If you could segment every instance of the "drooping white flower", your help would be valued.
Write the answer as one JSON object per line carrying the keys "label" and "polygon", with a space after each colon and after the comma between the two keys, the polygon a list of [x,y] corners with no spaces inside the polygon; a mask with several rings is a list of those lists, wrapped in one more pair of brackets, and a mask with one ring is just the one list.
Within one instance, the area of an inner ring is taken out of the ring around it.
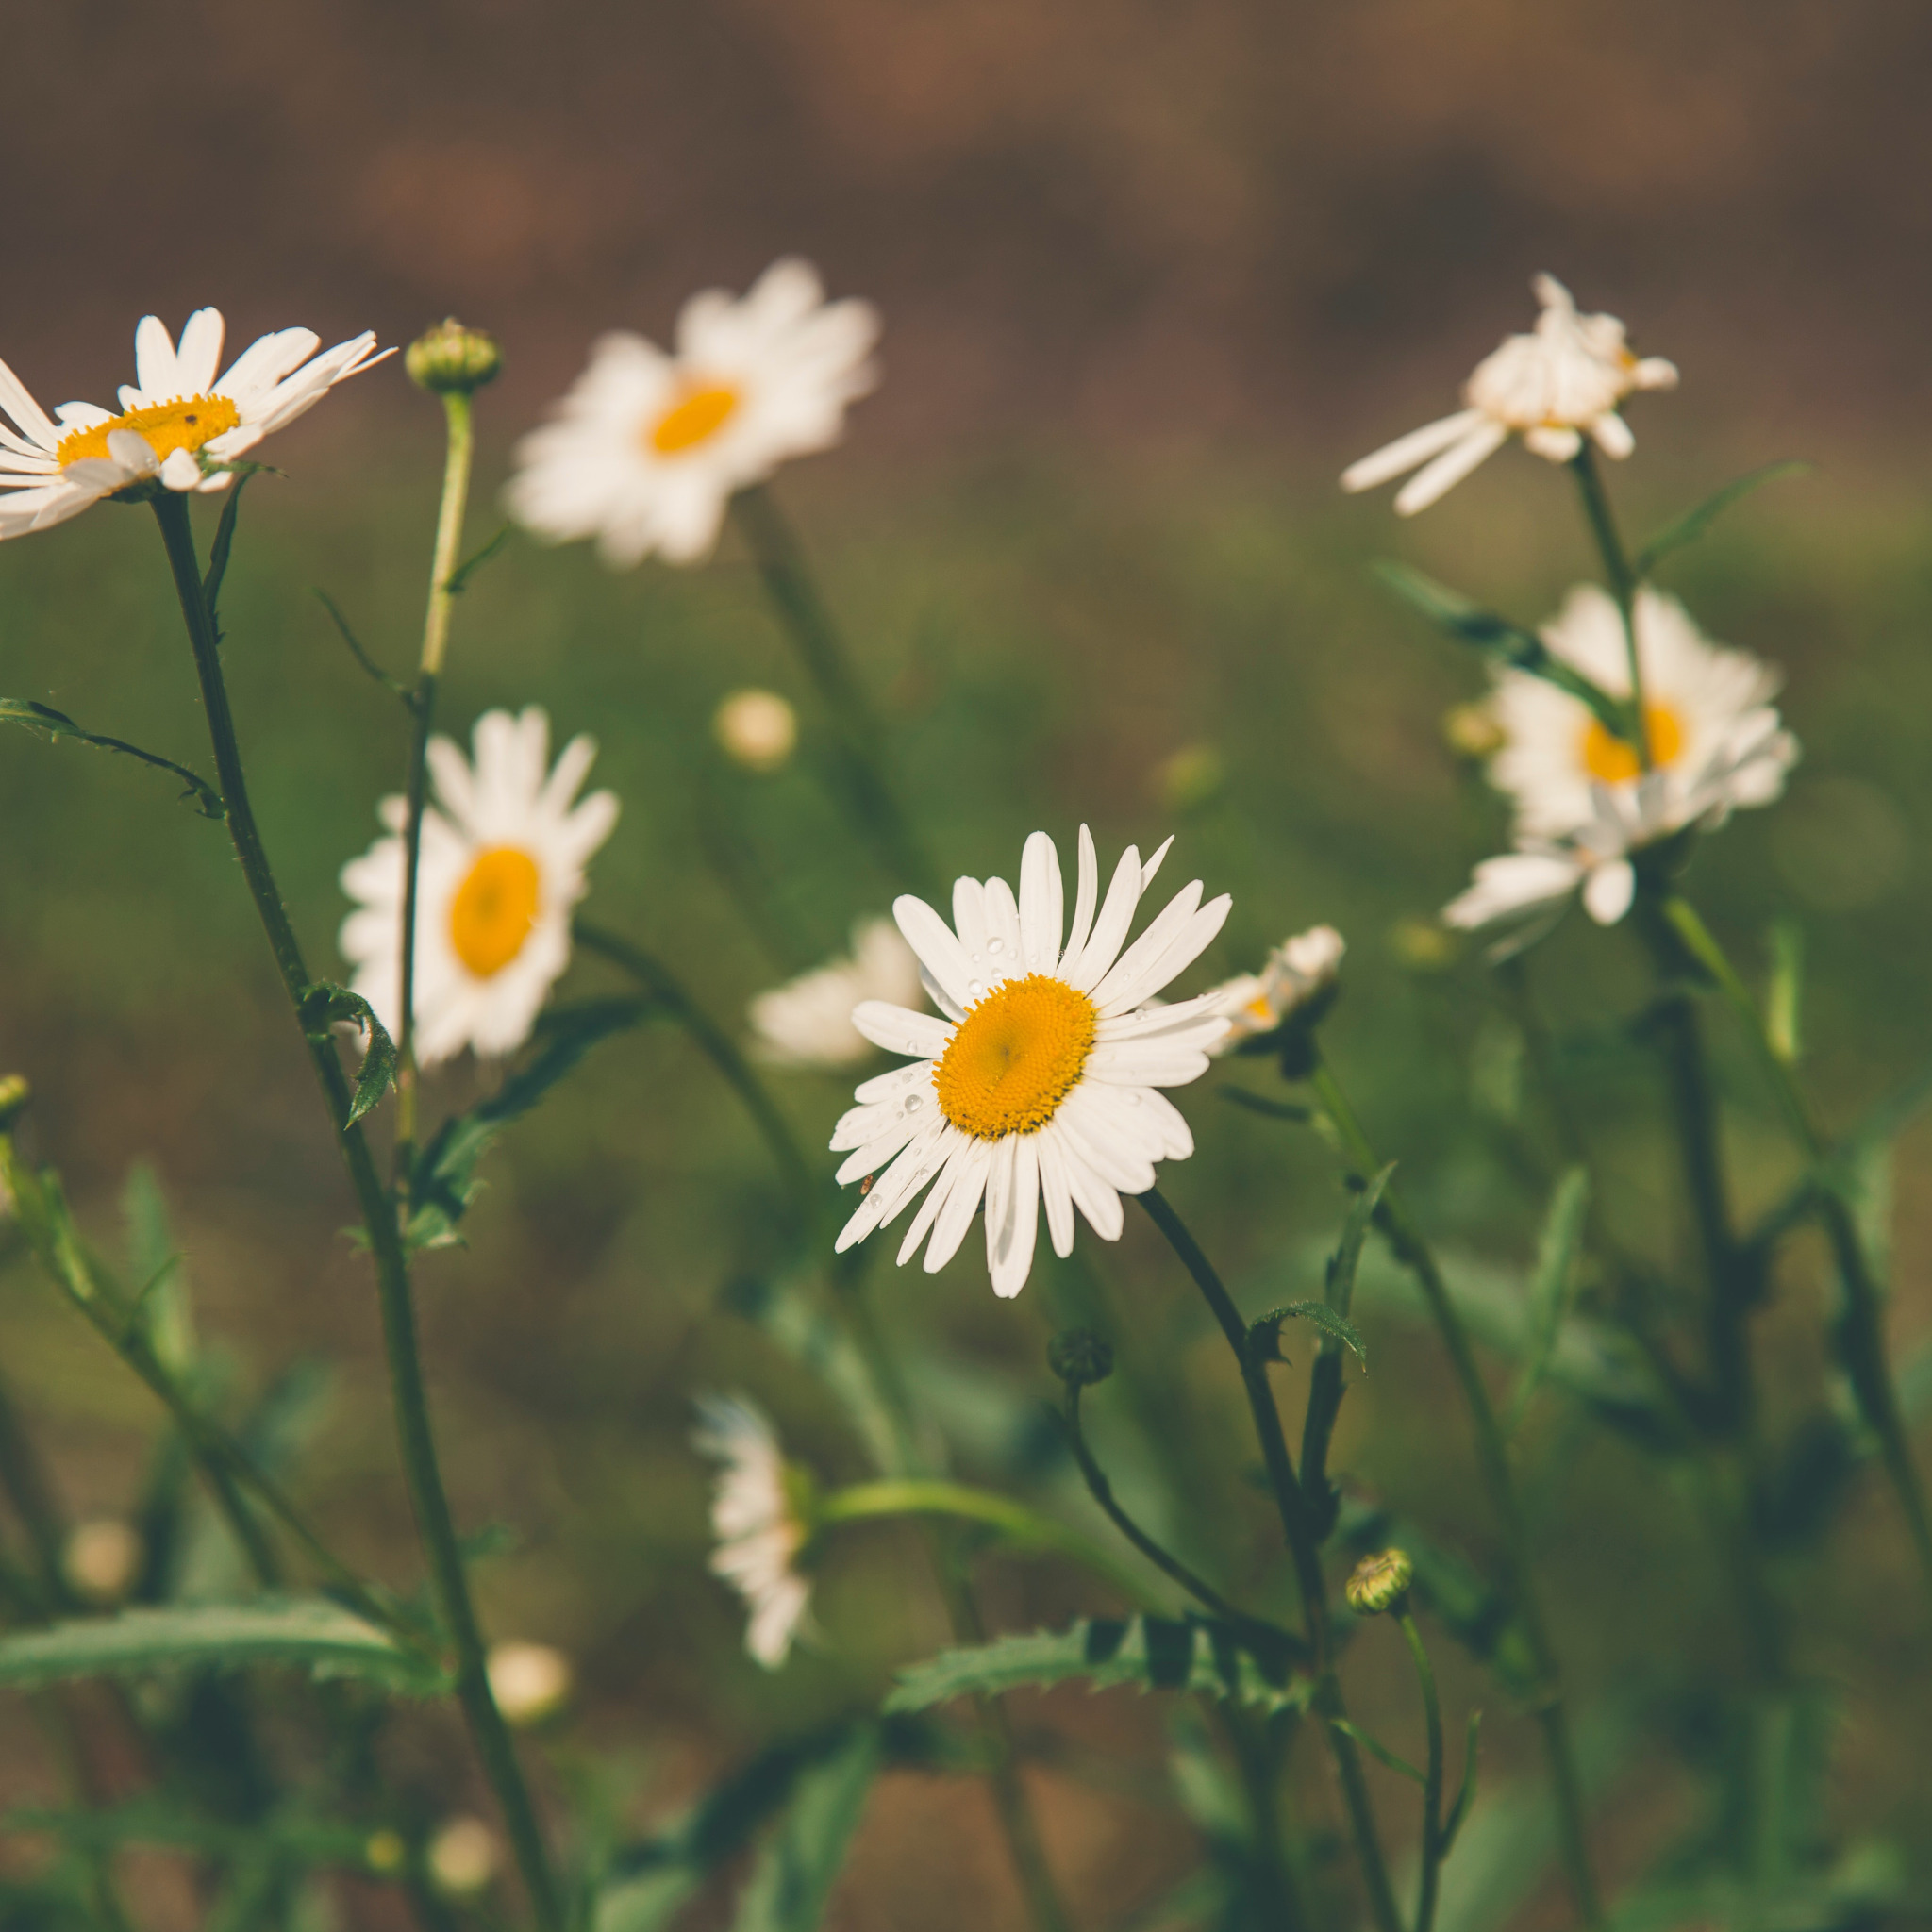
{"label": "drooping white flower", "polygon": [[768,476],[786,458],[828,448],[841,438],[845,408],[875,385],[876,312],[859,300],[826,303],[818,272],[800,259],[775,262],[741,300],[715,289],[690,298],[679,316],[675,356],[632,332],[608,333],[594,345],[590,365],[545,425],[524,439],[507,498],[511,514],[537,535],[556,541],[596,537],[607,563],[631,567],[654,552],[675,563],[697,562],[710,552],[731,494]]}
{"label": "drooping white flower", "polygon": [[332,387],[385,358],[368,331],[318,355],[319,337],[306,328],[289,328],[259,338],[217,379],[225,325],[221,312],[208,307],[191,315],[176,344],[157,316],[142,318],[135,336],[137,384],[119,388],[120,412],[80,402],[62,404],[50,419],[9,368],[0,361],[0,409],[16,427],[0,423],[0,540],[53,526],[120,490],[153,480],[175,491],[223,490],[232,478],[220,465],[232,461],[310,408]]}
{"label": "drooping white flower", "polygon": [[925,1271],[940,1270],[961,1244],[984,1198],[988,1264],[996,1294],[1017,1295],[1029,1274],[1042,1207],[1057,1254],[1072,1253],[1075,1207],[1103,1239],[1118,1239],[1124,1221],[1120,1196],[1153,1187],[1156,1160],[1188,1157],[1194,1143],[1184,1118],[1159,1090],[1197,1079],[1228,1024],[1207,995],[1162,1007],[1154,998],[1214,940],[1230,908],[1225,894],[1203,906],[1198,880],[1180,892],[1130,946],[1125,943],[1137,906],[1168,849],[1165,843],[1144,866],[1132,846],[1122,858],[1102,905],[1093,841],[1083,825],[1073,929],[1065,931],[1061,871],[1053,840],[1036,831],[1024,844],[1019,895],[1002,879],[957,881],[952,926],[920,898],[901,896],[894,916],[921,961],[925,987],[943,1019],[875,1000],[858,1007],[852,1022],[872,1041],[916,1063],[860,1084],[830,1143],[847,1156],[838,1181],[877,1176],[836,1242],[841,1253],[893,1219],[924,1190],[925,1195],[898,1252],[902,1266],[926,1239]]}
{"label": "drooping white flower", "polygon": [[852,957],[837,958],[752,1000],[748,1012],[762,1057],[779,1064],[834,1068],[853,1065],[871,1057],[876,1049],[853,1023],[854,1009],[870,999],[906,1007],[920,1001],[922,985],[918,959],[891,919],[861,920],[854,928]]}
{"label": "drooping white flower", "polygon": [[1274,1033],[1294,1011],[1336,982],[1346,943],[1333,926],[1321,925],[1292,937],[1270,951],[1261,973],[1238,975],[1211,991],[1215,1010],[1229,1022],[1228,1033],[1209,1050],[1217,1057],[1235,1050],[1245,1040]]}
{"label": "drooping white flower", "polygon": [[1341,479],[1344,491],[1369,490],[1411,471],[1419,471],[1394,498],[1397,513],[1410,516],[1435,502],[1515,434],[1526,448],[1551,461],[1567,462],[1578,455],[1586,434],[1610,458],[1625,458],[1635,441],[1617,407],[1633,391],[1674,388],[1679,376],[1674,364],[1660,358],[1638,358],[1626,346],[1624,324],[1608,314],[1581,314],[1564,285],[1542,274],[1531,285],[1542,308],[1532,333],[1512,335],[1478,365],[1463,389],[1464,409],[1398,439],[1351,466]]}
{"label": "drooping white flower", "polygon": [[[1716,821],[1735,808],[1767,805],[1779,795],[1799,748],[1770,702],[1781,681],[1777,671],[1747,652],[1719,645],[1707,639],[1677,599],[1646,587],[1639,591],[1634,610],[1652,770],[1662,776],[1664,793],[1653,816],[1683,824],[1692,815]],[[1490,710],[1504,738],[1488,765],[1489,777],[1513,800],[1517,833],[1524,838],[1558,838],[1596,818],[1596,788],[1625,793],[1637,786],[1641,773],[1636,747],[1609,731],[1578,697],[1524,672],[1506,670],[1498,675]],[[1549,651],[1613,697],[1627,700],[1630,689],[1627,642],[1620,611],[1610,596],[1595,585],[1579,585],[1541,634]]]}
{"label": "drooping white flower", "polygon": [[771,1423],[748,1398],[709,1395],[698,1399],[701,1422],[691,1440],[696,1449],[722,1463],[714,1490],[710,1522],[718,1542],[709,1566],[743,1597],[752,1612],[745,1638],[748,1654],[768,1669],[777,1669],[785,1660],[808,1609],[811,1585],[795,1563],[810,1534],[792,1503],[786,1465]]}
{"label": "drooping white flower", "polygon": [[[596,754],[592,739],[579,735],[548,766],[548,715],[533,706],[517,717],[496,709],[476,720],[474,766],[451,740],[439,736],[427,747],[436,802],[425,809],[419,877],[414,973],[417,1057],[427,1067],[470,1047],[484,1056],[508,1054],[525,1040],[551,986],[569,963],[571,911],[585,891],[584,865],[611,831],[620,809],[614,794],[604,791],[573,804]],[[393,1036],[399,1018],[407,802],[391,795],[378,808],[389,834],[343,868],[341,884],[358,906],[341,926],[339,944],[357,970],[353,983]]]}

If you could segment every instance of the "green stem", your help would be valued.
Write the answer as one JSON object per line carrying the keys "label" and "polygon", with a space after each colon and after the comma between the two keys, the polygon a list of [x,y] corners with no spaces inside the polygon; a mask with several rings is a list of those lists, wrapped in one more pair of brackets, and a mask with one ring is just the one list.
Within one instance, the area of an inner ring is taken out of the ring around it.
{"label": "green stem", "polygon": [[[1393,1182],[1385,1187],[1377,1220],[1396,1257],[1417,1279],[1448,1355],[1472,1423],[1480,1474],[1502,1532],[1509,1592],[1536,1666],[1540,1689],[1537,1715],[1556,1790],[1560,1848],[1571,1887],[1585,1926],[1595,1929],[1604,1922],[1585,1830],[1582,1792],[1565,1713],[1559,1664],[1545,1624],[1528,1552],[1526,1530],[1501,1430],[1470,1341],[1430,1246],[1411,1218]],[[1383,1166],[1330,1067],[1319,1058],[1308,1077],[1360,1178],[1368,1180]]]}
{"label": "green stem", "polygon": [[1653,760],[1636,622],[1636,604],[1640,582],[1618,530],[1592,443],[1586,438],[1570,466],[1576,480],[1587,521],[1601,555],[1609,589],[1620,614],[1624,634],[1629,681],[1630,739],[1644,771],[1652,769]]}
{"label": "green stem", "polygon": [[838,752],[841,785],[856,829],[871,843],[889,871],[927,899],[935,898],[939,880],[886,776],[882,732],[808,567],[802,546],[766,485],[754,485],[733,497],[732,509],[771,600],[822,698]]}
{"label": "green stem", "polygon": [[1344,1699],[1333,1666],[1325,1586],[1320,1557],[1265,1368],[1249,1347],[1246,1324],[1212,1265],[1170,1204],[1155,1187],[1137,1196],[1205,1298],[1236,1358],[1300,1591],[1318,1677],[1312,1706],[1331,1744],[1373,1915],[1380,1932],[1404,1932],[1377,1833],[1358,1753],[1353,1740],[1329,1720],[1345,1717]]}
{"label": "green stem", "polygon": [[[561,1899],[510,1735],[490,1691],[483,1646],[438,1460],[422,1374],[408,1260],[392,1197],[384,1190],[360,1125],[349,1122],[349,1087],[331,1038],[311,1038],[303,1026],[305,1041],[350,1178],[374,1256],[402,1461],[437,1607],[456,1655],[456,1690],[484,1771],[496,1795],[541,1932],[562,1932]],[[232,841],[299,1026],[309,976],[253,817],[212,618],[206,602],[185,497],[165,490],[153,500],[193,654]]]}
{"label": "green stem", "polygon": [[1421,1868],[1415,1932],[1431,1932],[1436,1910],[1442,1857],[1442,1800],[1444,1774],[1444,1754],[1442,1726],[1435,1676],[1412,1613],[1405,1607],[1397,1618],[1416,1666],[1424,1709],[1427,1749],[1423,1824]]}
{"label": "green stem", "polygon": [[32,1550],[41,1591],[50,1608],[72,1608],[73,1595],[61,1568],[67,1531],[48,1474],[4,1386],[0,1383],[0,1489],[5,1491]]}

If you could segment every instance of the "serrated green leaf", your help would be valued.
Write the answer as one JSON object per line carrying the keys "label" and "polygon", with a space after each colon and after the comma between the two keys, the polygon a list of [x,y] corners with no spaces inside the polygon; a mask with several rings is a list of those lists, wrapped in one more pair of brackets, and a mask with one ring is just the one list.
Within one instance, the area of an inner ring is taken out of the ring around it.
{"label": "serrated green leaf", "polygon": [[395,1046],[367,999],[333,982],[312,983],[304,996],[301,1008],[302,1022],[310,1039],[327,1040],[335,1024],[354,1024],[368,1038],[345,1125],[357,1123],[377,1104],[395,1079],[398,1061]]}
{"label": "serrated green leaf", "polygon": [[1635,558],[1634,570],[1639,578],[1651,575],[1661,558],[1697,540],[1725,509],[1768,482],[1808,473],[1814,466],[1801,459],[1784,459],[1771,462],[1738,478],[1715,491],[1645,544]]}
{"label": "serrated green leaf", "polygon": [[1016,1688],[1043,1688],[1079,1678],[1097,1690],[1131,1685],[1141,1689],[1183,1689],[1274,1710],[1306,1707],[1311,1687],[1307,1678],[1272,1679],[1226,1626],[1205,1619],[1171,1620],[1138,1616],[1132,1620],[1083,1619],[1067,1629],[1005,1636],[986,1645],[950,1651],[901,1671],[883,1707],[889,1712],[917,1711],[966,1695],[996,1695]]}
{"label": "serrated green leaf", "polygon": [[1328,1722],[1334,1729],[1349,1737],[1387,1768],[1422,1785],[1427,1785],[1425,1774],[1363,1730],[1345,1719],[1330,1718]]}
{"label": "serrated green leaf", "polygon": [[1506,1411],[1505,1433],[1513,1433],[1521,1424],[1534,1392],[1548,1369],[1568,1308],[1576,1273],[1576,1260],[1589,1207],[1590,1186],[1587,1171],[1578,1165],[1564,1173],[1554,1191],[1540,1239],[1537,1263],[1531,1278],[1525,1340],[1518,1378]]}
{"label": "serrated green leaf", "polygon": [[62,712],[28,700],[0,697],[0,722],[13,723],[54,741],[68,737],[93,747],[128,757],[180,778],[188,788],[180,796],[194,798],[198,814],[214,821],[225,820],[225,806],[219,792],[189,768],[122,740],[87,731]]}
{"label": "serrated green leaf", "polygon": [[433,1695],[447,1688],[443,1674],[374,1624],[323,1597],[309,1597],[125,1610],[114,1616],[70,1622],[0,1637],[0,1685],[31,1688],[96,1675],[134,1674],[182,1667],[237,1669],[260,1663],[304,1667],[319,1676],[354,1676],[413,1694]]}
{"label": "serrated green leaf", "polygon": [[1302,1300],[1267,1312],[1251,1326],[1251,1336],[1259,1343],[1264,1358],[1279,1359],[1278,1342],[1281,1324],[1291,1319],[1305,1319],[1323,1332],[1324,1336],[1352,1350],[1366,1373],[1367,1366],[1365,1348],[1356,1328],[1324,1301]]}
{"label": "serrated green leaf", "polygon": [[881,1742],[875,1728],[859,1728],[843,1745],[799,1776],[788,1807],[758,1853],[733,1922],[733,1932],[815,1932],[882,1762]]}

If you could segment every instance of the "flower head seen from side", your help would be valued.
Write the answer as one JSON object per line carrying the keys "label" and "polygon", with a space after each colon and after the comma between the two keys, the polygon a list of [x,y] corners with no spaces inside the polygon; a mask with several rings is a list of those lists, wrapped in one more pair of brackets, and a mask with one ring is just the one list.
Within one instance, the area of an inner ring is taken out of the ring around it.
{"label": "flower head seen from side", "polygon": [[[1746,652],[1707,640],[1677,599],[1644,586],[1633,608],[1651,764],[1668,795],[1655,810],[1682,824],[1687,801],[1695,795],[1701,817],[1722,817],[1736,808],[1764,806],[1778,798],[1799,748],[1771,702],[1781,681],[1777,670]],[[1507,669],[1499,675],[1489,709],[1503,738],[1487,765],[1490,780],[1511,798],[1519,837],[1560,837],[1596,818],[1595,792],[1602,787],[1627,797],[1643,777],[1636,746],[1610,732],[1580,699],[1545,679]],[[1622,617],[1611,596],[1592,584],[1577,586],[1541,634],[1550,653],[1620,701],[1629,697],[1628,656]]]}
{"label": "flower head seen from side", "polygon": [[[418,1058],[427,1067],[470,1047],[483,1057],[509,1053],[526,1039],[545,996],[569,961],[571,911],[585,891],[584,866],[616,824],[618,800],[607,791],[575,802],[596,753],[592,739],[577,736],[549,766],[547,715],[533,706],[517,717],[503,709],[485,713],[475,725],[473,762],[451,740],[438,736],[427,746],[436,801],[424,814],[418,895],[414,1003]],[[379,808],[390,833],[342,869],[341,886],[358,906],[343,923],[339,943],[356,969],[354,986],[393,1034],[399,1018],[406,803],[392,795]]]}
{"label": "flower head seen from side", "polygon": [[1274,1034],[1292,1016],[1336,986],[1346,942],[1334,927],[1323,924],[1294,936],[1271,950],[1260,973],[1240,974],[1211,991],[1214,1009],[1228,1021],[1228,1031],[1210,1050],[1217,1058],[1238,1050],[1244,1042]]}
{"label": "flower head seen from side", "polygon": [[811,1534],[797,1502],[797,1488],[768,1419],[748,1398],[710,1395],[699,1399],[700,1425],[692,1434],[693,1446],[721,1464],[714,1489],[710,1521],[717,1542],[709,1567],[739,1592],[752,1611],[745,1640],[750,1656],[770,1670],[782,1666],[806,1618],[812,1586],[796,1562]]}
{"label": "flower head seen from side", "polygon": [[698,562],[711,551],[731,494],[766,477],[791,457],[822,451],[841,440],[846,408],[876,384],[872,354],[880,329],[874,309],[859,300],[826,301],[818,272],[801,259],[776,261],[741,300],[714,289],[690,298],[679,316],[674,354],[629,331],[608,334],[594,345],[589,366],[545,425],[524,439],[507,498],[511,514],[538,536],[558,541],[595,537],[608,564],[625,569],[656,552],[674,563]]}
{"label": "flower head seen from side", "polygon": [[1580,454],[1586,436],[1612,458],[1623,458],[1634,449],[1634,439],[1618,409],[1632,391],[1674,388],[1678,377],[1674,365],[1660,358],[1639,358],[1627,346],[1624,324],[1608,314],[1581,314],[1565,286],[1544,274],[1532,283],[1541,309],[1532,333],[1512,335],[1478,365],[1464,387],[1462,410],[1411,432],[1351,466],[1341,479],[1344,491],[1365,491],[1416,471],[1394,500],[1397,513],[1409,516],[1432,505],[1515,435],[1534,453],[1552,461],[1568,462]]}
{"label": "flower head seen from side", "polygon": [[849,1156],[837,1173],[841,1184],[876,1176],[836,1243],[841,1253],[892,1220],[924,1191],[897,1255],[902,1265],[925,1242],[924,1270],[937,1273],[960,1247],[983,1199],[989,1268],[996,1294],[1017,1295],[1029,1275],[1042,1208],[1057,1255],[1072,1253],[1075,1207],[1102,1239],[1118,1239],[1124,1222],[1120,1198],[1153,1187],[1157,1160],[1190,1156],[1193,1140],[1183,1117],[1159,1090],[1197,1079],[1227,1026],[1209,994],[1162,1007],[1155,997],[1213,941],[1230,908],[1225,894],[1204,905],[1198,880],[1177,894],[1131,945],[1125,941],[1138,906],[1168,847],[1145,862],[1128,847],[1102,903],[1094,843],[1082,826],[1074,911],[1068,930],[1058,853],[1047,834],[1035,831],[1024,845],[1018,895],[1005,880],[962,878],[955,886],[952,924],[918,897],[901,896],[893,909],[942,1018],[873,1000],[853,1012],[853,1024],[877,1045],[915,1062],[860,1084],[830,1143]]}
{"label": "flower head seen from side", "polygon": [[9,368],[0,361],[0,409],[14,426],[0,421],[0,540],[51,527],[104,498],[143,484],[182,491],[213,491],[228,487],[230,463],[314,406],[332,387],[384,359],[369,331],[318,354],[320,338],[306,328],[288,328],[259,338],[217,377],[225,325],[219,311],[208,307],[191,315],[176,343],[156,316],[143,317],[135,333],[137,384],[119,389],[119,413],[87,403],[63,403],[50,419]]}
{"label": "flower head seen from side", "polygon": [[852,956],[835,959],[754,999],[748,1011],[760,1057],[775,1063],[798,1067],[843,1068],[864,1061],[877,1050],[853,1023],[853,1011],[867,1000],[911,1008],[922,998],[919,959],[891,919],[874,918],[860,921],[854,929]]}

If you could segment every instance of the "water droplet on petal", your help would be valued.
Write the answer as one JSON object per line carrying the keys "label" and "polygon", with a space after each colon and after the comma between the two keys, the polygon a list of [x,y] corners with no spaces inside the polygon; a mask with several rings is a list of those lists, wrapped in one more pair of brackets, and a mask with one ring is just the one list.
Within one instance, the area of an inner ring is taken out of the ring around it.
{"label": "water droplet on petal", "polygon": [[1003,938],[993,937],[988,941],[988,950],[996,955],[1001,953],[1005,950]]}
{"label": "water droplet on petal", "polygon": [[923,1096],[915,1092],[906,1097],[903,1103],[903,1112],[908,1116],[917,1112],[923,1108],[924,1102]]}
{"label": "water droplet on petal", "polygon": [[1125,1105],[1137,1107],[1141,1104],[1141,1094],[1136,1091],[1129,1091],[1124,1094]]}

